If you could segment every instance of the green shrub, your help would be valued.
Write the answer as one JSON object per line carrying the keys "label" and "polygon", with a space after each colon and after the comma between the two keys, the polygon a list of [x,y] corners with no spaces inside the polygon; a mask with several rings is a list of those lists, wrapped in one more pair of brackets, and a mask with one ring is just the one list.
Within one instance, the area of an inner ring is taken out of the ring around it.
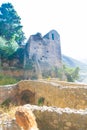
{"label": "green shrub", "polygon": [[80,71],[79,67],[73,68],[71,68],[65,65],[63,65],[64,72],[67,78],[67,81],[70,82],[74,82],[74,81],[79,79],[79,69]]}
{"label": "green shrub", "polygon": [[40,97],[38,100],[38,105],[43,105],[44,103],[45,98],[44,97]]}

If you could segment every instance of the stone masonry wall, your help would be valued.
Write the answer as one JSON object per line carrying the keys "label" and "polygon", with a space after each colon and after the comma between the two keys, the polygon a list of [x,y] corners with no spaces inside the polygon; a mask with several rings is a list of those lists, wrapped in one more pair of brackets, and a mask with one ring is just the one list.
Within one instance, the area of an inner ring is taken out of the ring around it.
{"label": "stone masonry wall", "polygon": [[[34,113],[35,114],[37,123],[40,130],[87,130],[87,85],[81,84],[70,83],[64,82],[54,81],[56,82],[50,81],[31,81],[27,80],[25,81],[21,81],[17,84],[13,85],[3,86],[0,87],[0,104],[8,98],[12,99],[12,103],[17,102],[15,103],[22,104],[25,102],[22,102],[24,96],[27,95],[27,100],[28,98],[30,99],[25,101],[30,101],[23,107],[26,107],[32,110]],[[39,98],[40,100],[43,96],[44,100],[43,104],[38,104]],[[37,104],[35,105],[29,105],[28,103],[33,104]],[[36,106],[38,105],[43,105],[41,106]],[[26,104],[26,102],[24,103]],[[26,97],[25,98],[26,100]],[[46,106],[47,105],[49,106]]]}
{"label": "stone masonry wall", "polygon": [[33,94],[34,92],[34,96],[35,102],[32,103],[34,104],[38,104],[40,99],[43,98],[44,100],[43,105],[51,106],[55,106],[64,108],[66,107],[79,109],[82,108],[87,108],[87,85],[78,84],[63,82],[58,82],[54,83],[56,82],[38,81],[22,81],[18,83],[19,89],[19,94],[20,96],[22,92],[26,90],[28,91],[28,90],[32,92]]}
{"label": "stone masonry wall", "polygon": [[15,85],[8,85],[0,86],[0,104],[1,104],[6,100],[10,99],[10,100],[14,99],[14,98],[18,91],[17,86],[17,84],[13,84]]}
{"label": "stone masonry wall", "polygon": [[87,109],[83,110],[79,110],[67,108],[62,108],[52,107],[48,107],[46,106],[40,107],[32,105],[27,105],[23,106],[26,107],[30,109],[32,109],[32,110],[34,113],[35,114],[37,123],[40,130],[87,130]]}
{"label": "stone masonry wall", "polygon": [[60,35],[56,32],[58,31],[52,30],[44,36],[42,37],[43,36],[39,33],[35,34],[36,35],[31,35],[28,41],[27,42],[25,50],[26,48],[26,55],[25,62],[26,60],[25,66],[29,67],[30,66],[29,62],[32,61],[32,72],[37,75],[38,79],[46,77],[57,77],[61,79],[61,80],[65,80],[66,78],[65,79],[65,75],[62,71],[61,73],[61,77],[59,77],[58,72],[58,71],[63,69],[62,60],[61,52]]}
{"label": "stone masonry wall", "polygon": [[[82,108],[83,109],[87,108],[87,85],[81,84],[70,83],[57,81],[56,82],[50,81],[51,82],[45,81],[40,81],[24,80],[26,81],[21,81],[17,84],[8,86],[4,86],[0,87],[0,103],[2,103],[6,98],[10,98],[10,96],[13,102],[17,104],[22,104],[22,105],[27,103],[41,105],[54,106],[64,108],[66,107],[78,109]],[[43,101],[42,102],[39,100],[43,99]]]}

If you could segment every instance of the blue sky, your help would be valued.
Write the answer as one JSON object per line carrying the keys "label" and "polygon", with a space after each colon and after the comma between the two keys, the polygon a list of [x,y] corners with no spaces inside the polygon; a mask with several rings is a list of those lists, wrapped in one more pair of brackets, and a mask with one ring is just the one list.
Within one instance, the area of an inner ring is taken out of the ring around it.
{"label": "blue sky", "polygon": [[25,33],[27,38],[31,35],[36,33],[39,32],[43,34],[41,35],[44,35],[51,30],[54,29],[60,34],[61,42],[61,49],[62,53],[73,58],[78,59],[87,59],[87,37],[87,0],[0,0],[0,4],[4,3],[5,2],[11,2],[13,5],[18,14],[21,18],[21,22],[23,26],[23,29]]}

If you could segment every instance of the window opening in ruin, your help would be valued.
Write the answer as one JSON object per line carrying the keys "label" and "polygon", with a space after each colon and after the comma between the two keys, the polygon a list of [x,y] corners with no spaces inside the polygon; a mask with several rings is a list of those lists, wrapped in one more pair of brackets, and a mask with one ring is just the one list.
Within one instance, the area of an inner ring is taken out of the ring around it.
{"label": "window opening in ruin", "polygon": [[52,40],[54,40],[54,34],[52,34]]}

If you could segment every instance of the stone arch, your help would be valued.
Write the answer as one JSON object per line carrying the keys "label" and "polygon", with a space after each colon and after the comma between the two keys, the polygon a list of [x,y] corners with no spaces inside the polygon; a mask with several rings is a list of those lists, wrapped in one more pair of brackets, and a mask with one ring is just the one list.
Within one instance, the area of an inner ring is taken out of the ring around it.
{"label": "stone arch", "polygon": [[21,105],[28,104],[28,103],[31,104],[35,104],[35,93],[34,93],[29,90],[25,90],[21,92],[20,97],[20,103]]}

